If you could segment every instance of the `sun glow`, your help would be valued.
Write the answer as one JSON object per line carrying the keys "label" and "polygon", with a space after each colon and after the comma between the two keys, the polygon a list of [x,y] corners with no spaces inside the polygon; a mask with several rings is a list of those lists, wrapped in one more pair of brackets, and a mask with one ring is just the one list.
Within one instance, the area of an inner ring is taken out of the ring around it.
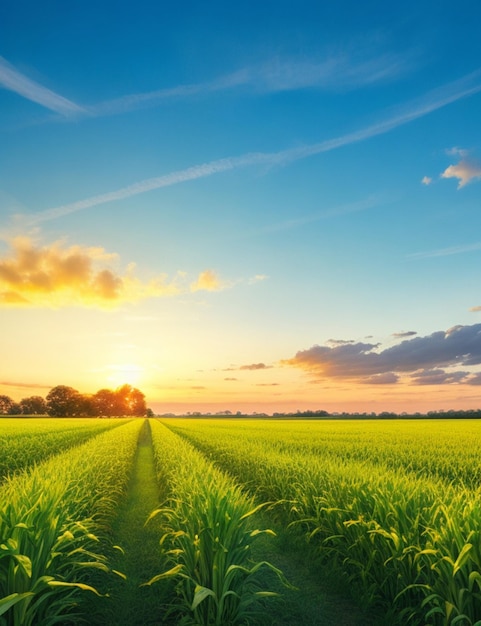
{"label": "sun glow", "polygon": [[113,387],[117,387],[123,384],[129,384],[133,386],[137,386],[142,377],[143,371],[143,368],[136,364],[128,363],[126,364],[115,364],[107,366],[108,372],[107,380],[109,385]]}

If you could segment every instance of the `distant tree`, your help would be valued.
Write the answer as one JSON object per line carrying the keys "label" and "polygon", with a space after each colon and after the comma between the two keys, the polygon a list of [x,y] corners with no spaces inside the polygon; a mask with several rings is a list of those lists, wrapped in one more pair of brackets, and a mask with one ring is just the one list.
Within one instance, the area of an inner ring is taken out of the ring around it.
{"label": "distant tree", "polygon": [[25,415],[43,415],[47,413],[47,405],[45,399],[40,396],[35,395],[25,398],[20,401],[21,413]]}
{"label": "distant tree", "polygon": [[123,411],[119,415],[145,416],[147,410],[144,393],[128,384],[124,384],[115,391],[115,393],[118,399],[119,405]]}
{"label": "distant tree", "polygon": [[115,392],[110,389],[101,389],[95,393],[92,399],[94,408],[95,414],[103,417],[118,416],[123,414],[122,407],[120,406],[119,399]]}
{"label": "distant tree", "polygon": [[81,405],[83,397],[77,390],[71,387],[63,385],[58,385],[50,390],[46,397],[47,411],[50,416],[76,416],[81,414]]}
{"label": "distant tree", "polygon": [[22,411],[21,407],[19,403],[14,402],[12,406],[10,408],[8,412],[9,415],[21,415]]}
{"label": "distant tree", "polygon": [[87,395],[89,394],[83,395],[81,393],[78,403],[78,411],[77,415],[80,415],[90,417],[97,416],[98,414],[96,408],[96,404],[93,395]]}
{"label": "distant tree", "polygon": [[145,416],[149,418],[153,418],[154,417],[154,413],[152,409],[151,408],[147,408],[145,415]]}
{"label": "distant tree", "polygon": [[16,403],[13,400],[13,399],[6,395],[0,395],[0,414],[6,415],[7,414],[11,414],[10,412],[14,407]]}

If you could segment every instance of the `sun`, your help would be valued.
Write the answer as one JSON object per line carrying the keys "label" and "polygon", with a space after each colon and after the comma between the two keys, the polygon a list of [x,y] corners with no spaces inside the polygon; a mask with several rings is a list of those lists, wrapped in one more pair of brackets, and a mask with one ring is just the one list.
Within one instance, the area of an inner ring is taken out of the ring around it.
{"label": "sun", "polygon": [[142,377],[143,371],[144,371],[142,367],[136,364],[130,363],[125,363],[123,364],[112,364],[107,367],[109,374],[108,372],[107,380],[110,386],[115,387],[115,388],[124,384],[129,384],[133,386],[137,386]]}

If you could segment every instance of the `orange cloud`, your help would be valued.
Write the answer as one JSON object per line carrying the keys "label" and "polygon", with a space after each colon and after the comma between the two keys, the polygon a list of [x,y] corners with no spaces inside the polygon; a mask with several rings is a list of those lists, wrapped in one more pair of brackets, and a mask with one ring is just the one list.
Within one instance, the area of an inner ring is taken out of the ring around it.
{"label": "orange cloud", "polygon": [[254,363],[252,364],[243,365],[238,369],[243,370],[248,370],[252,371],[265,369],[269,369],[271,366],[266,365],[265,363]]}
{"label": "orange cloud", "polygon": [[[106,252],[102,247],[84,247],[76,245],[68,247],[58,242],[45,246],[39,246],[28,237],[16,237],[10,243],[10,249],[6,256],[0,259],[0,306],[29,306],[46,307],[79,306],[110,308],[126,302],[134,302],[145,298],[169,296],[189,292],[185,274],[179,271],[170,281],[166,275],[160,275],[147,282],[143,282],[134,275],[135,267],[132,263],[122,274],[112,267],[118,260],[118,255]],[[226,287],[211,269],[201,272],[196,282],[190,284],[190,291],[204,290],[215,291]]]}
{"label": "orange cloud", "polygon": [[227,285],[219,279],[215,272],[209,269],[204,271],[200,273],[196,281],[191,284],[191,291],[194,292],[201,290],[210,291],[218,291],[224,289]]}

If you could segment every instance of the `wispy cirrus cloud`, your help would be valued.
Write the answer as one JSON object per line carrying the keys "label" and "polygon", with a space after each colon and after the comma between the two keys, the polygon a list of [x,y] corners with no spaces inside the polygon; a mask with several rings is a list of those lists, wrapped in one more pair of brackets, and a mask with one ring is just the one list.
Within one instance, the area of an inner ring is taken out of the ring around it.
{"label": "wispy cirrus cloud", "polygon": [[48,209],[27,217],[27,225],[32,225],[44,221],[58,218],[75,212],[137,195],[161,188],[166,187],[228,171],[251,166],[274,166],[285,165],[298,160],[330,151],[384,134],[452,103],[481,91],[481,69],[463,78],[426,94],[421,98],[398,109],[384,120],[329,140],[276,152],[266,153],[259,152],[224,158],[193,166],[157,177],[144,180],[120,189]]}
{"label": "wispy cirrus cloud", "polygon": [[75,117],[88,114],[87,109],[45,87],[24,75],[2,57],[0,57],[0,87],[13,92],[54,112],[66,117]]}
{"label": "wispy cirrus cloud", "polygon": [[135,275],[135,267],[132,263],[122,272],[117,270],[118,255],[109,253],[101,247],[65,246],[61,241],[42,247],[27,237],[18,237],[10,241],[10,250],[0,261],[0,307],[48,307],[81,306],[110,309],[129,302],[136,302],[143,299],[164,297],[200,291],[218,291],[230,285],[211,270],[202,271],[192,283],[184,272],[179,272],[171,278],[162,273],[147,281],[143,281]]}
{"label": "wispy cirrus cloud", "polygon": [[29,389],[51,389],[54,385],[49,385],[34,383],[15,382],[9,381],[0,381],[0,386],[15,388],[24,389],[22,388]]}
{"label": "wispy cirrus cloud", "polygon": [[96,117],[122,114],[141,109],[158,106],[166,101],[184,99],[241,88],[245,88],[258,93],[269,93],[314,88],[327,90],[338,89],[352,89],[390,79],[408,70],[410,66],[409,59],[410,55],[389,53],[379,54],[368,53],[360,51],[330,53],[326,58],[308,59],[275,57],[264,62],[244,67],[209,81],[178,85],[171,87],[124,95],[97,103],[82,106],[52,91],[28,77],[0,56],[0,86],[17,94],[65,117]]}
{"label": "wispy cirrus cloud", "polygon": [[225,91],[248,84],[250,80],[249,71],[245,69],[241,70],[219,77],[211,81],[180,85],[168,88],[130,94],[88,106],[87,109],[90,115],[97,116],[117,115],[141,109],[154,107],[166,101],[190,98],[202,95]]}
{"label": "wispy cirrus cloud", "polygon": [[262,64],[248,68],[244,70],[250,83],[261,91],[273,92],[288,91],[310,88],[316,88],[326,90],[352,89],[393,79],[411,69],[411,54],[384,53],[373,55],[371,51],[367,52],[363,50],[353,50],[349,51],[335,51],[328,53],[324,59],[275,57]]}
{"label": "wispy cirrus cloud", "polygon": [[326,219],[363,211],[373,208],[386,203],[386,199],[380,194],[373,194],[362,200],[344,204],[325,209],[318,212],[270,225],[265,230],[269,232],[276,231],[281,231],[288,230]]}
{"label": "wispy cirrus cloud", "polygon": [[429,251],[424,251],[408,254],[407,257],[409,259],[419,259],[439,257],[449,256],[453,255],[466,253],[476,251],[481,249],[481,242],[477,242],[470,244],[466,244],[438,249]]}

